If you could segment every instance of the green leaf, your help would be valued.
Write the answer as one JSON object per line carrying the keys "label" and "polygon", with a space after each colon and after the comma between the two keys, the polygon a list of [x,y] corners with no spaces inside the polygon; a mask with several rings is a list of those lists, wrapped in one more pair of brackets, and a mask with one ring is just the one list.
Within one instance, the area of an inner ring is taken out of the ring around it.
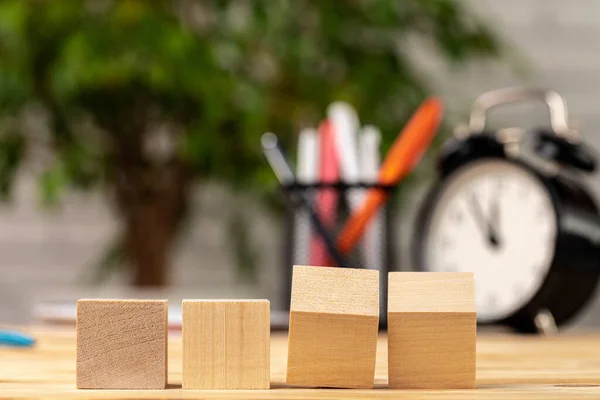
{"label": "green leaf", "polygon": [[[39,188],[44,204],[58,204],[68,188],[114,190],[126,174],[132,198],[139,199],[162,184],[170,184],[175,166],[184,165],[192,178],[218,180],[238,189],[270,194],[277,184],[260,150],[260,135],[267,130],[277,133],[288,152],[294,153],[298,131],[305,126],[319,126],[331,101],[346,100],[356,107],[362,121],[380,126],[384,153],[422,99],[435,91],[430,78],[414,63],[415,57],[403,44],[403,38],[415,36],[433,44],[443,62],[458,67],[468,61],[500,58],[505,50],[497,34],[461,0],[403,0],[338,1],[304,0],[208,1],[127,0],[99,2],[85,0],[55,1],[4,0],[0,2],[0,116],[17,117],[31,103],[40,104],[49,114],[50,138],[43,138],[56,162],[40,175]],[[17,134],[0,139],[0,195],[8,196],[25,150],[25,140]],[[164,124],[176,127],[179,150],[174,160],[158,165],[144,153],[148,131]],[[239,260],[240,271],[251,270],[253,250],[245,244],[251,241],[239,216],[233,215],[231,225],[237,227],[233,241]],[[118,203],[125,218],[135,208]],[[185,208],[189,202],[186,198],[179,207]],[[185,210],[178,210],[171,215],[181,215]],[[159,176],[167,182],[150,179]]]}
{"label": "green leaf", "polygon": [[38,179],[39,187],[42,203],[45,206],[56,206],[59,202],[64,191],[69,181],[64,164],[58,160],[53,165],[42,172]]}

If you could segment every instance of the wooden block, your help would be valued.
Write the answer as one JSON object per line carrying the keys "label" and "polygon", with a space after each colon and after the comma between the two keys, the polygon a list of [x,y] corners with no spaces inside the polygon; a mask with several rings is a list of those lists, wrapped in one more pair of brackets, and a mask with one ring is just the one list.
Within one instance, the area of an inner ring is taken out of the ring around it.
{"label": "wooden block", "polygon": [[168,304],[167,300],[102,300],[82,299],[77,302],[77,342],[76,387],[80,389],[165,389],[167,382],[167,336]]}
{"label": "wooden block", "polygon": [[310,387],[373,388],[379,316],[379,272],[372,270],[303,266],[294,266],[293,271],[288,348],[287,383],[291,385],[298,385]]}
{"label": "wooden block", "polygon": [[183,366],[183,389],[270,389],[270,302],[266,300],[184,300],[182,304]]}
{"label": "wooden block", "polygon": [[389,276],[388,299],[388,359],[389,387],[396,388],[457,389],[475,388],[476,370],[476,316],[474,282],[473,273],[396,272],[391,272]]}

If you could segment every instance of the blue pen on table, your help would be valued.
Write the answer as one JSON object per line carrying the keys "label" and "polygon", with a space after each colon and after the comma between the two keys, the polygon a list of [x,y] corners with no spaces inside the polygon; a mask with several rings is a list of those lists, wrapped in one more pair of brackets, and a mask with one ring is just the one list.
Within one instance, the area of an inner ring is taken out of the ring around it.
{"label": "blue pen on table", "polygon": [[0,346],[21,347],[29,347],[33,346],[35,342],[34,338],[30,336],[20,332],[4,330],[0,330]]}

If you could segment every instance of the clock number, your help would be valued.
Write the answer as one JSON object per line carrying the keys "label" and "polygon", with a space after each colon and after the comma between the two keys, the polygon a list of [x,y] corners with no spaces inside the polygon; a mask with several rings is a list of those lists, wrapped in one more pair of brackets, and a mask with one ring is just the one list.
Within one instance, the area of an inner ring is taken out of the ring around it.
{"label": "clock number", "polygon": [[448,264],[450,265],[446,265],[443,269],[444,272],[453,272],[457,271],[456,265],[454,264]]}
{"label": "clock number", "polygon": [[446,249],[450,244],[451,242],[449,237],[445,236],[443,236],[440,241],[440,246],[442,249]]}
{"label": "clock number", "polygon": [[522,198],[523,199],[527,197],[529,193],[529,189],[528,187],[523,185],[519,185],[518,190],[518,196]]}
{"label": "clock number", "polygon": [[455,209],[452,215],[452,217],[453,221],[457,223],[461,223],[463,219],[463,213],[461,209],[457,208],[458,209]]}
{"label": "clock number", "polygon": [[504,178],[500,176],[499,175],[496,179],[496,187],[498,192],[502,192],[502,189],[503,191],[505,185]]}
{"label": "clock number", "polygon": [[517,285],[513,288],[514,294],[515,296],[519,296],[523,293],[523,289],[522,286],[518,285]]}
{"label": "clock number", "polygon": [[491,309],[495,309],[496,308],[498,303],[497,300],[498,300],[496,295],[494,294],[489,294],[486,299],[486,301],[488,305]]}

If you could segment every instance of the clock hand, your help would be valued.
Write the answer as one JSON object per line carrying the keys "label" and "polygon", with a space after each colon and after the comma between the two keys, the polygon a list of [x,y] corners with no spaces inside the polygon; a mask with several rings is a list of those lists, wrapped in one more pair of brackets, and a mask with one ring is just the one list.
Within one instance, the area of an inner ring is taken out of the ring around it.
{"label": "clock hand", "polygon": [[473,211],[473,214],[480,229],[482,233],[487,239],[490,245],[497,247],[499,243],[498,238],[496,231],[488,219],[485,218],[483,211],[477,196],[473,193],[470,198],[471,207]]}
{"label": "clock hand", "polygon": [[475,222],[482,234],[482,235],[487,236],[487,232],[485,219],[479,202],[475,194],[473,192],[469,198],[470,207],[473,212],[472,212]]}
{"label": "clock hand", "polygon": [[496,243],[494,244],[499,245],[501,241],[500,240],[499,232],[500,228],[500,202],[498,198],[499,192],[497,195],[492,197],[492,202],[490,206],[490,221],[489,219],[490,234],[493,234]]}

